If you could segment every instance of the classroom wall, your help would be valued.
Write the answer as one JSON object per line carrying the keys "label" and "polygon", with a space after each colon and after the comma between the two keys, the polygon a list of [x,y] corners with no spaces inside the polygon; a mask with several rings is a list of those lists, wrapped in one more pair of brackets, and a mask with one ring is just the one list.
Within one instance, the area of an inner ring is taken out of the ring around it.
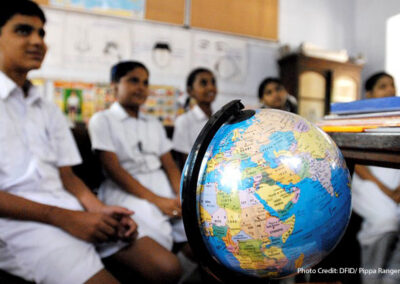
{"label": "classroom wall", "polygon": [[351,55],[354,51],[352,41],[354,33],[353,23],[354,1],[350,0],[337,0],[333,1],[327,0],[310,0],[304,1],[280,0],[279,13],[279,39],[282,44],[288,44],[292,47],[297,47],[303,42],[309,42],[327,49],[334,50],[347,49]]}
{"label": "classroom wall", "polygon": [[[251,106],[257,105],[257,92],[260,81],[267,76],[278,76],[277,60],[279,59],[279,47],[287,43],[293,51],[303,42],[309,42],[330,50],[348,49],[350,55],[355,55],[359,52],[363,52],[368,56],[376,51],[372,49],[366,50],[366,46],[357,42],[358,37],[361,42],[365,39],[360,35],[355,36],[357,28],[360,32],[365,32],[369,28],[361,29],[360,21],[365,21],[366,16],[355,10],[360,8],[365,1],[373,2],[377,7],[379,0],[356,0],[352,1],[344,0],[310,0],[304,1],[280,0],[278,14],[279,42],[275,42],[251,38],[204,31],[202,32],[205,37],[223,37],[245,43],[246,47],[246,75],[243,80],[235,81],[218,80],[219,94],[215,103],[215,109],[233,99],[242,99],[245,104]],[[47,72],[35,72],[36,76],[46,76],[51,73],[60,79],[65,75],[66,79],[89,81],[98,78],[106,81],[109,74],[93,74],[79,70],[75,71],[67,68],[47,68]],[[184,91],[185,77],[168,74],[161,75],[152,73],[151,84],[167,84],[179,87]],[[132,25],[142,25],[156,29],[168,26],[171,29],[193,34],[201,31],[194,29],[185,29],[181,27],[155,23],[132,21]],[[396,0],[387,0],[394,6]],[[355,18],[358,25],[354,25]]]}
{"label": "classroom wall", "polygon": [[386,49],[386,22],[390,17],[400,13],[400,1],[396,0],[355,0],[354,10],[355,17],[354,50],[363,54],[366,58],[366,62],[362,74],[363,81],[370,75],[376,71],[385,69]]}

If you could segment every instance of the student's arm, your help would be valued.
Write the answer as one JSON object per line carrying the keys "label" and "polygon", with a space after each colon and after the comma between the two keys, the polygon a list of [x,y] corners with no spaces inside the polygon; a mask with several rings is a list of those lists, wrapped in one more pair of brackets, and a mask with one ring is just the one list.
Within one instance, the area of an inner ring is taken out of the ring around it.
{"label": "student's arm", "polygon": [[73,172],[70,166],[59,167],[59,172],[61,180],[65,189],[75,196],[80,202],[85,209],[90,212],[101,212],[103,207],[105,206],[86,186]]}
{"label": "student's arm", "polygon": [[180,183],[181,173],[178,168],[170,152],[167,152],[160,157],[161,162],[164,169],[167,174],[168,178],[173,189],[178,196],[179,196],[180,190]]}
{"label": "student's arm", "polygon": [[115,233],[113,228],[118,225],[118,221],[107,215],[99,213],[90,213],[79,211],[75,211],[47,205],[31,201],[27,199],[2,191],[0,191],[0,216],[18,220],[34,221],[51,225],[58,227],[66,231],[76,237],[91,242],[99,242],[108,240],[110,235]]}
{"label": "student's arm", "polygon": [[395,190],[391,190],[384,185],[378,178],[374,176],[366,166],[358,165],[355,166],[355,171],[357,174],[361,179],[370,181],[376,184],[381,191],[396,202],[396,203],[400,203],[400,195],[399,191],[400,191],[399,187]]}
{"label": "student's arm", "polygon": [[124,190],[140,198],[145,199],[154,204],[165,214],[172,217],[177,217],[172,213],[176,210],[180,216],[181,211],[179,201],[175,199],[171,199],[158,196],[151,191],[145,187],[138,181],[129,174],[120,164],[117,156],[115,153],[107,151],[98,151],[99,157],[102,164],[109,177]]}
{"label": "student's arm", "polygon": [[117,206],[107,206],[102,203],[72,171],[71,166],[59,167],[60,177],[64,187],[79,200],[82,205],[88,212],[99,213],[102,215],[108,216],[117,221],[117,223],[113,222],[109,224],[108,223],[107,218],[103,221],[109,225],[115,224],[112,231],[108,230],[109,234],[106,236],[113,237],[117,234],[116,229],[118,232],[118,237],[125,239],[132,238],[136,233],[137,225],[130,217],[133,213],[133,212],[125,208]]}

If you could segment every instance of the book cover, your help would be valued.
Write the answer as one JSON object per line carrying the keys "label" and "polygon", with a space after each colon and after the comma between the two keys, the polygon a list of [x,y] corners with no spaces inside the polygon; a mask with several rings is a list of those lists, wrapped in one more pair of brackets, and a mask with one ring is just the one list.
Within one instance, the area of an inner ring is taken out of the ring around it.
{"label": "book cover", "polygon": [[344,114],[361,113],[380,112],[391,111],[395,111],[400,110],[400,97],[395,96],[395,97],[376,98],[357,100],[359,101],[348,102],[332,103],[330,111],[335,114]]}

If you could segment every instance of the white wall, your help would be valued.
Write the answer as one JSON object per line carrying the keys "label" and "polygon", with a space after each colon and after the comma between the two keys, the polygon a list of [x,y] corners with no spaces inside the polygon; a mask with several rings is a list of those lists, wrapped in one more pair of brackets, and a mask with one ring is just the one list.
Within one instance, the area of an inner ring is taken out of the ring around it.
{"label": "white wall", "polygon": [[395,84],[398,90],[397,95],[400,96],[400,52],[399,54],[400,46],[400,39],[399,35],[400,25],[400,13],[395,16],[390,18],[387,22],[387,27],[386,50],[386,59],[385,61],[386,71],[393,76],[394,76]]}
{"label": "white wall", "polygon": [[288,44],[292,47],[297,47],[303,42],[310,42],[327,49],[334,50],[347,49],[351,55],[353,51],[352,37],[354,33],[353,22],[354,0],[337,0],[333,1],[327,0],[307,0],[303,1],[289,0],[279,0],[279,39],[282,44]]}
{"label": "white wall", "polygon": [[386,48],[386,22],[390,17],[400,13],[400,0],[355,0],[355,22],[354,45],[354,49],[364,54],[367,61],[362,72],[362,76],[364,80],[373,73],[377,71],[385,70]]}

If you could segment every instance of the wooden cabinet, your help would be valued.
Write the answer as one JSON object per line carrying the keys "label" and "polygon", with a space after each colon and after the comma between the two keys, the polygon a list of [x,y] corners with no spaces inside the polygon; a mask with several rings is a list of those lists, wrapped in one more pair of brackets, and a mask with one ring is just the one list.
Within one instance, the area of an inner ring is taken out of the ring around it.
{"label": "wooden cabinet", "polygon": [[300,115],[314,122],[323,117],[324,115],[329,113],[331,102],[344,102],[358,100],[361,96],[361,85],[360,87],[362,65],[360,65],[348,62],[344,63],[307,56],[300,54],[292,54],[282,58],[278,61],[280,70],[280,76],[288,92],[293,95],[298,99],[299,106],[298,110]]}

